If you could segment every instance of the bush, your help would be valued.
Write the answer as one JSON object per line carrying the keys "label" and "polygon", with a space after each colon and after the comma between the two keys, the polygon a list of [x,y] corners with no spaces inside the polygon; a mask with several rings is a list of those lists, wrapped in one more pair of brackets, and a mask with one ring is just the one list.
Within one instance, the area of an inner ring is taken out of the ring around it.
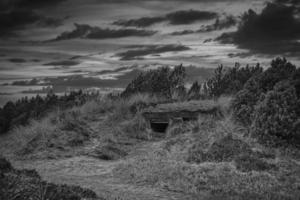
{"label": "bush", "polygon": [[124,135],[129,138],[132,138],[144,140],[148,140],[152,137],[150,133],[147,128],[148,128],[147,123],[143,117],[144,116],[138,115],[136,115],[133,119],[125,121],[119,125],[120,129],[119,130],[121,133],[121,135]]}
{"label": "bush", "polygon": [[263,71],[263,70],[258,63],[256,66],[251,67],[248,65],[245,67],[240,67],[239,63],[236,63],[234,67],[229,68],[225,68],[221,64],[215,71],[215,73],[213,77],[208,80],[205,84],[205,92],[206,90],[209,97],[216,98],[220,97],[222,95],[230,95],[235,94],[242,89],[244,85],[250,78],[259,74]]}
{"label": "bush", "polygon": [[184,85],[184,79],[186,75],[185,70],[185,69],[182,65],[178,65],[180,66],[176,66],[172,71],[169,67],[165,67],[159,68],[155,70],[151,70],[147,72],[143,72],[130,83],[122,94],[121,96],[126,97],[128,97],[134,94],[141,93],[148,93],[152,95],[157,95],[169,98],[171,98],[171,97],[173,90],[179,87]]}
{"label": "bush", "polygon": [[270,164],[261,159],[253,154],[246,153],[246,154],[244,153],[235,158],[235,161],[237,169],[243,172],[256,171],[264,171],[269,170],[275,168],[275,165]]}
{"label": "bush", "polygon": [[246,82],[242,90],[239,91],[235,96],[232,102],[233,113],[235,120],[247,126],[251,125],[254,119],[255,111],[255,107],[259,100],[261,95],[273,89],[276,84],[281,81],[291,79],[297,79],[292,77],[296,75],[296,67],[290,63],[284,58],[277,58],[271,62],[271,67],[262,73],[258,73]]}
{"label": "bush", "polygon": [[26,125],[33,119],[39,119],[46,116],[50,112],[55,108],[64,109],[70,108],[74,106],[83,105],[89,98],[93,97],[98,94],[87,94],[80,91],[77,92],[71,92],[62,96],[58,96],[54,94],[49,94],[43,98],[38,95],[30,99],[25,97],[15,102],[9,102],[0,109],[0,134],[5,133],[10,130],[15,126]]}
{"label": "bush", "polygon": [[261,94],[260,88],[259,87],[257,83],[259,78],[259,75],[258,77],[254,77],[252,78],[245,84],[244,89],[239,91],[232,100],[231,105],[233,112],[233,118],[238,122],[242,123],[242,124],[247,126],[251,125],[253,119],[253,115],[256,103],[259,98]]}
{"label": "bush", "polygon": [[193,83],[189,91],[188,92],[188,99],[191,100],[196,100],[200,99],[201,85],[201,83],[200,85],[197,81]]}
{"label": "bush", "polygon": [[194,162],[199,163],[207,161],[222,162],[226,162],[231,161],[235,158],[242,153],[247,153],[251,152],[251,150],[248,144],[241,140],[237,139],[233,139],[231,135],[229,135],[217,140],[206,150],[197,147],[197,142],[189,151],[189,156],[187,160],[189,162]]}
{"label": "bush", "polygon": [[277,141],[270,139],[275,137],[275,138],[288,141],[300,145],[300,122],[299,118],[300,114],[300,100],[297,96],[295,87],[291,83],[290,81],[283,81],[276,84],[273,90],[270,91],[263,95],[257,105],[255,112],[255,116],[253,124],[254,132],[256,136],[265,141],[270,142],[275,142]]}

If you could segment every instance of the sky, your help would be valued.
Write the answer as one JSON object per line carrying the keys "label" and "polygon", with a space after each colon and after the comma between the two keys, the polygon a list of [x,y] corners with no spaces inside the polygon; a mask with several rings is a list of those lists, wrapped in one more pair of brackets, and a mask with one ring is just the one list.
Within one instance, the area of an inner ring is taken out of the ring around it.
{"label": "sky", "polygon": [[299,67],[300,60],[300,4],[298,0],[275,0],[271,1],[257,0],[53,0],[49,1],[41,0],[0,0],[0,105],[25,95],[45,94],[51,86],[58,94],[73,88],[113,88],[117,89],[124,88],[133,77],[142,70],[146,70],[166,65],[171,66],[182,64],[187,67],[190,73],[189,81],[204,81],[220,63],[226,66],[233,66],[235,62],[253,65],[259,62],[263,66],[267,67],[272,59],[278,56],[284,56]]}

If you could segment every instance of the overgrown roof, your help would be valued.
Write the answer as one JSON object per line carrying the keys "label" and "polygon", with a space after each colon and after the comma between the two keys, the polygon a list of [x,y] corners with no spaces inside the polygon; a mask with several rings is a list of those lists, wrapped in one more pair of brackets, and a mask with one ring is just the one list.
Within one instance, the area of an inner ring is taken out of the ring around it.
{"label": "overgrown roof", "polygon": [[192,112],[200,112],[206,113],[212,111],[213,111],[218,108],[218,107],[217,103],[211,100],[204,100],[200,101],[192,101],[175,103],[159,104],[155,106],[147,108],[148,109],[143,110],[143,113],[156,113],[175,112],[185,112],[183,111]]}

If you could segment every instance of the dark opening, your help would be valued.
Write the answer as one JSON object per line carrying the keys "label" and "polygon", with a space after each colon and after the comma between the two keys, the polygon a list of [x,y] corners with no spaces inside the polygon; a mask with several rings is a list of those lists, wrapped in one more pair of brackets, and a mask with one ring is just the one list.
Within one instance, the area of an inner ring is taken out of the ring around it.
{"label": "dark opening", "polygon": [[194,117],[183,117],[182,119],[184,122],[195,121],[198,119]]}
{"label": "dark opening", "polygon": [[186,122],[191,121],[191,118],[189,118],[183,117],[183,121]]}
{"label": "dark opening", "polygon": [[165,133],[168,127],[169,123],[167,122],[151,122],[151,128],[154,132]]}

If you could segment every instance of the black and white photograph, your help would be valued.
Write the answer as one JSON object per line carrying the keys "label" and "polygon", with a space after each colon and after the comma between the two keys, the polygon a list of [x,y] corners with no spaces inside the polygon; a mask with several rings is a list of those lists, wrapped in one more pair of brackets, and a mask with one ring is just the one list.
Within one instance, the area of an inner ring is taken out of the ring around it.
{"label": "black and white photograph", "polygon": [[0,200],[300,200],[300,0],[0,0]]}

